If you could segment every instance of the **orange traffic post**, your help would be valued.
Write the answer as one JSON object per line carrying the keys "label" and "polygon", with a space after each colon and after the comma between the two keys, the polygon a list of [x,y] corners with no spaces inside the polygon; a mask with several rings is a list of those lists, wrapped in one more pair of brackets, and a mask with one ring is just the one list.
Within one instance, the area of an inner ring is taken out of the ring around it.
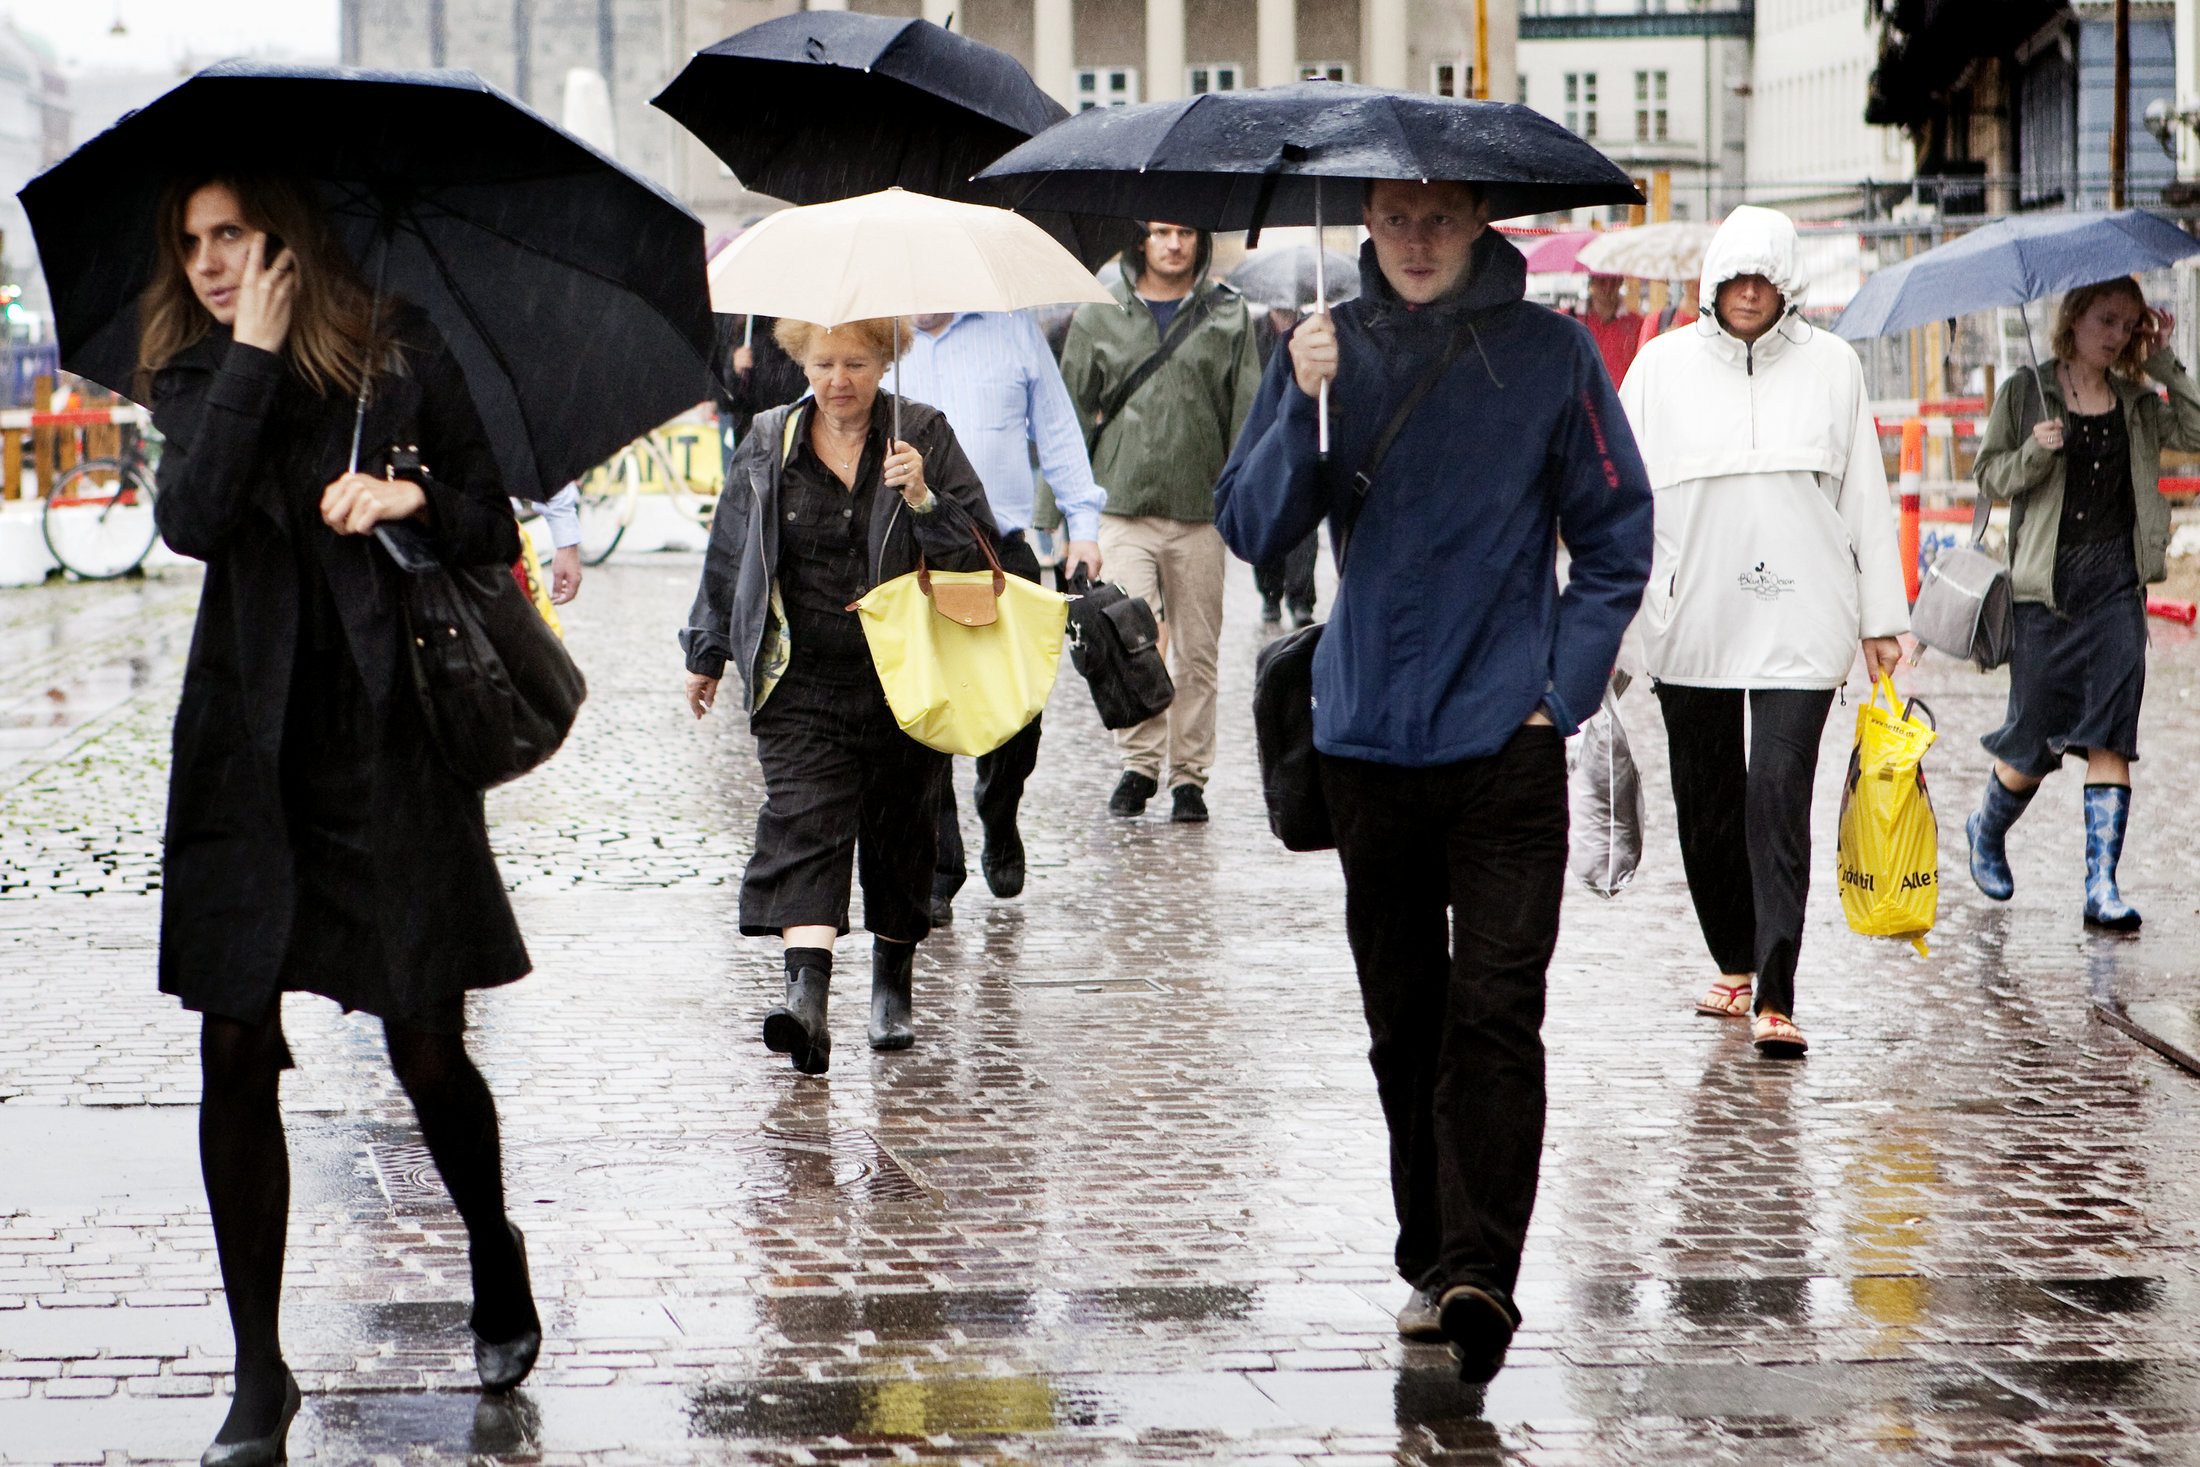
{"label": "orange traffic post", "polygon": [[1924,463],[1925,425],[1921,417],[1912,416],[1903,423],[1899,482],[1900,512],[1899,544],[1908,599],[1914,604],[1919,592],[1920,525]]}

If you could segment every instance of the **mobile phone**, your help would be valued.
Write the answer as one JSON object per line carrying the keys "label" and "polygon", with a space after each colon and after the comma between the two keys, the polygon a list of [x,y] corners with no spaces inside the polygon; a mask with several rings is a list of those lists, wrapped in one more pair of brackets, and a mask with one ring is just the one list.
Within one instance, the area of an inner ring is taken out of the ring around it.
{"label": "mobile phone", "polygon": [[281,237],[270,232],[264,236],[263,259],[260,266],[264,270],[272,270],[275,262],[286,246]]}

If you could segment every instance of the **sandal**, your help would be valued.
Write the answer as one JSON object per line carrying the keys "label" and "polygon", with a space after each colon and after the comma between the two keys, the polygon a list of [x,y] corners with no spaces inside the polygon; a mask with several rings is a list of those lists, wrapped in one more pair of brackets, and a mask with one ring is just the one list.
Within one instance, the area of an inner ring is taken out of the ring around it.
{"label": "sandal", "polygon": [[1755,1016],[1752,1027],[1752,1041],[1759,1054],[1769,1058],[1801,1058],[1808,1050],[1807,1042],[1788,1016],[1768,1011]]}
{"label": "sandal", "polygon": [[1748,980],[1738,984],[1714,983],[1696,1003],[1695,1010],[1699,1014],[1724,1018],[1745,1018],[1749,1016],[1752,985]]}

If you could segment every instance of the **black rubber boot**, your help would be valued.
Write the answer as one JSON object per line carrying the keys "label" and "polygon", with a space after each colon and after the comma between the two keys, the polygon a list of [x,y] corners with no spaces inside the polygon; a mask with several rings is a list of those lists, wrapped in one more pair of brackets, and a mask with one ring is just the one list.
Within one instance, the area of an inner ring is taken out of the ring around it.
{"label": "black rubber boot", "polygon": [[880,1051],[897,1051],[912,1047],[915,1038],[912,1024],[914,943],[900,943],[874,938],[871,1013],[867,1037],[871,1048]]}
{"label": "black rubber boot", "polygon": [[831,1036],[827,1024],[827,1004],[831,982],[832,954],[827,949],[799,948],[786,950],[786,990],[783,1003],[768,1012],[762,1025],[766,1046],[774,1052],[788,1054],[794,1069],[806,1074],[825,1074],[830,1067]]}

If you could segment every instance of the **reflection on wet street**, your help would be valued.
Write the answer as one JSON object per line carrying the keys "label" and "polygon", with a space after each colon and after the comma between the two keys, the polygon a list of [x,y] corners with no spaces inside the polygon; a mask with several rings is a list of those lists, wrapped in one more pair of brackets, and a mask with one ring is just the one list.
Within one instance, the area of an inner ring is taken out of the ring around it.
{"label": "reflection on wet street", "polygon": [[[1331,857],[1285,854],[1265,832],[1247,710],[1259,605],[1244,567],[1232,568],[1212,825],[1106,817],[1114,750],[1073,677],[1058,688],[1025,818],[1031,880],[1021,899],[995,901],[975,879],[918,960],[918,1047],[892,1056],[864,1049],[861,945],[836,992],[834,1071],[808,1080],[763,1051],[756,1024],[779,986],[777,953],[735,933],[734,895],[761,791],[744,729],[685,717],[672,638],[693,592],[696,559],[668,554],[593,570],[566,621],[593,695],[566,751],[488,805],[537,974],[472,1002],[473,1045],[503,1108],[510,1206],[526,1232],[549,1335],[538,1373],[509,1401],[474,1388],[463,1232],[386,1067],[377,1025],[304,997],[285,1009],[299,1068],[283,1081],[295,1176],[284,1342],[309,1397],[290,1450],[306,1463],[804,1463],[855,1460],[1513,1463],[2185,1463],[2200,1453],[2200,1083],[2093,1015],[2095,997],[2197,1036],[2200,641],[2158,622],[2125,892],[2148,917],[2136,941],[2084,934],[2077,776],[2051,781],[2012,836],[2018,899],[1992,907],[1963,880],[1961,833],[2006,684],[1935,659],[1909,675],[1944,731],[1926,766],[1941,817],[1944,897],[1930,957],[1847,933],[1831,885],[1833,823],[1857,691],[1836,707],[1821,760],[1814,898],[1798,988],[1807,1062],[1758,1060],[1743,1029],[1689,1012],[1710,970],[1680,876],[1657,707],[1645,689],[1623,703],[1651,797],[1643,874],[1615,900],[1571,890],[1549,1000],[1552,1117],[1511,1365],[1485,1390],[1458,1385],[1441,1349],[1399,1341],[1384,1150]],[[195,1157],[196,1026],[153,990],[167,728],[196,580],[173,570],[141,582],[0,592],[0,1167],[0,1463],[194,1462],[222,1415],[229,1344]]]}

